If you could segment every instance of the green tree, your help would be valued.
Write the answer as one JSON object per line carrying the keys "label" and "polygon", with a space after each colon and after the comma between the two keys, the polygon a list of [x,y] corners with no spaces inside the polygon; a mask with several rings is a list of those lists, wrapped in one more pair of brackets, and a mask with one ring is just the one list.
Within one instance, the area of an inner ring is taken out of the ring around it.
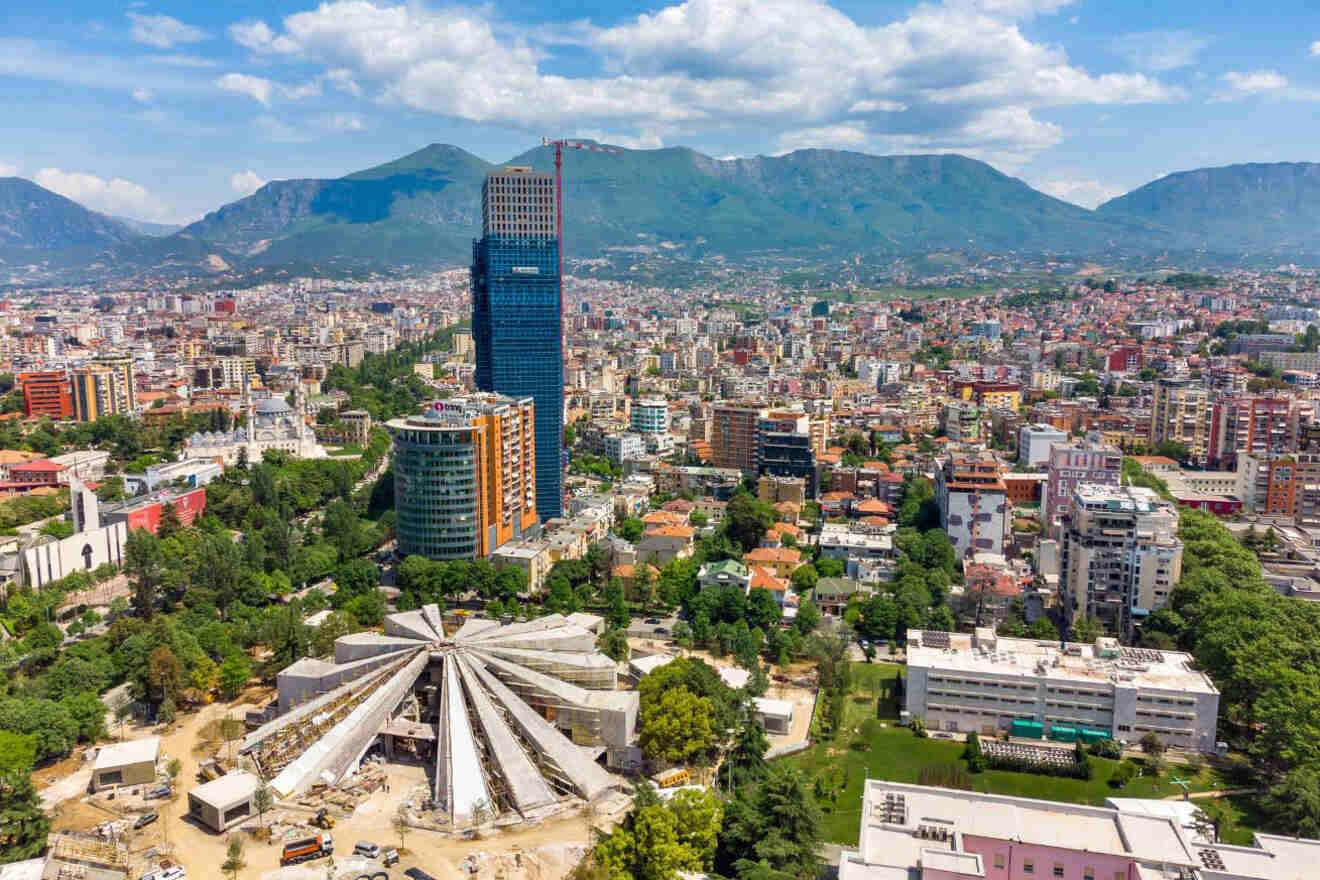
{"label": "green tree", "polygon": [[597,650],[616,661],[622,661],[628,659],[630,649],[625,631],[613,627],[599,637],[597,641]]}
{"label": "green tree", "polygon": [[36,735],[16,733],[6,730],[0,730],[0,776],[14,773],[27,774],[35,764],[37,748]]}
{"label": "green tree", "polygon": [[792,586],[799,596],[807,596],[816,586],[819,576],[815,567],[809,563],[800,566],[792,572],[790,579]]}
{"label": "green tree", "polygon": [[124,571],[134,583],[133,606],[136,613],[142,620],[150,620],[154,612],[163,575],[160,541],[147,529],[132,529],[129,533],[125,543],[124,560]]}
{"label": "green tree", "polygon": [[642,707],[640,726],[639,744],[645,757],[651,760],[661,760],[673,763],[692,761],[709,750],[714,740],[711,724],[712,705],[709,699],[695,695],[685,687],[680,686],[664,691],[656,701]]}
{"label": "green tree", "polygon": [[798,612],[793,622],[794,626],[798,633],[804,636],[810,635],[820,625],[821,614],[817,606],[812,600],[803,598],[799,605]]}
{"label": "green tree", "polygon": [[1313,767],[1299,767],[1288,773],[1281,782],[1273,787],[1263,799],[1263,806],[1276,830],[1285,834],[1307,838],[1320,838],[1320,771]]}
{"label": "green tree", "polygon": [[220,682],[223,693],[227,699],[234,699],[246,685],[251,676],[251,667],[245,654],[236,650],[227,655],[220,667]]}
{"label": "green tree", "polygon": [[35,760],[39,762],[66,755],[71,751],[78,738],[79,728],[77,722],[63,705],[50,700],[26,697],[0,700],[0,729],[13,733],[33,736],[35,743]]}
{"label": "green tree", "polygon": [[747,596],[744,619],[747,626],[753,629],[759,629],[763,631],[770,627],[778,624],[782,616],[782,610],[778,602],[769,591],[761,587],[757,587],[750,590]]}
{"label": "green tree", "polygon": [[1152,758],[1159,758],[1165,753],[1165,745],[1160,737],[1155,732],[1151,731],[1144,735],[1139,742],[1143,753]]}
{"label": "green tree", "polygon": [[226,857],[221,866],[222,870],[231,880],[235,880],[246,865],[243,851],[244,847],[242,838],[237,835],[231,835],[228,839],[226,849]]}
{"label": "green tree", "polygon": [[1029,627],[1027,633],[1032,638],[1042,640],[1046,639],[1055,640],[1059,638],[1059,633],[1058,629],[1048,617],[1042,616],[1036,619]]}
{"label": "green tree", "polygon": [[107,710],[106,706],[94,692],[83,691],[78,693],[66,695],[59,703],[67,710],[77,726],[79,740],[86,742],[94,742],[106,735],[105,717]]}
{"label": "green tree", "polygon": [[616,525],[616,533],[624,540],[634,544],[639,541],[644,531],[644,524],[640,518],[630,517],[623,520]]}
{"label": "green tree", "polygon": [[29,774],[25,772],[10,772],[0,775],[0,863],[15,862],[35,858],[43,852],[52,822],[43,809]]}
{"label": "green tree", "polygon": [[1093,644],[1097,638],[1104,634],[1104,629],[1100,622],[1084,615],[1080,615],[1072,621],[1068,637],[1072,641],[1087,644]]}
{"label": "green tree", "polygon": [[761,784],[752,788],[740,790],[726,808],[724,827],[715,861],[716,870],[722,875],[744,877],[760,868],[799,880],[816,880],[820,867],[819,847],[822,839],[822,818],[815,798],[801,773],[786,764],[773,764]]}
{"label": "green tree", "polygon": [[743,552],[748,552],[760,546],[766,532],[775,521],[773,508],[744,491],[737,491],[727,505],[722,528],[731,540],[742,548]]}

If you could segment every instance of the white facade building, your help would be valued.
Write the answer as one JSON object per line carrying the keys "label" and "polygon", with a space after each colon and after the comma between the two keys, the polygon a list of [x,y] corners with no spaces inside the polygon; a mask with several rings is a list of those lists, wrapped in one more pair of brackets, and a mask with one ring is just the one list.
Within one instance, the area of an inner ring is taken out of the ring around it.
{"label": "white facade building", "polygon": [[1168,746],[1210,753],[1215,749],[1219,693],[1205,673],[1193,670],[1190,654],[1120,647],[1115,639],[1100,638],[1095,645],[1067,644],[997,637],[991,628],[979,628],[974,635],[911,630],[907,634],[908,675],[905,707],[912,717],[923,719],[931,730],[972,731],[992,736],[1010,730],[1014,721],[1035,722],[1046,737],[1056,727],[1107,732],[1118,742],[1135,743],[1152,731]]}
{"label": "white facade building", "polygon": [[1062,444],[1067,442],[1068,434],[1048,424],[1024,425],[1019,431],[1018,448],[1018,462],[1026,468],[1034,468],[1049,462],[1051,448],[1055,443]]}

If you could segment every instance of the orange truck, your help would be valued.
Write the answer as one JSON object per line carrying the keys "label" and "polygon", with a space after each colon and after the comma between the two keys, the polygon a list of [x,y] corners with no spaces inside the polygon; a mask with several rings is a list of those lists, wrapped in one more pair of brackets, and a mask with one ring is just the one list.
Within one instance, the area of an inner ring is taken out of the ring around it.
{"label": "orange truck", "polygon": [[329,856],[333,853],[333,838],[331,834],[327,833],[290,842],[285,844],[281,856],[281,866],[286,866],[324,857]]}

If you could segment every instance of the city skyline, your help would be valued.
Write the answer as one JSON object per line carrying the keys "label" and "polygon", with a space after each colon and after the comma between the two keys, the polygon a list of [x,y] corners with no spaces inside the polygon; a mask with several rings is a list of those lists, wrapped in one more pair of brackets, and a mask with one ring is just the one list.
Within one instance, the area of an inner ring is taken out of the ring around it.
{"label": "city skyline", "polygon": [[1237,162],[1320,159],[1306,107],[1320,99],[1320,33],[1296,32],[1287,13],[1307,11],[1299,1],[1261,17],[1250,10],[1035,0],[955,0],[916,4],[778,0],[751,8],[735,0],[699,0],[657,7],[585,3],[565,13],[533,2],[495,9],[344,0],[318,5],[135,6],[122,14],[76,5],[56,13],[26,2],[11,8],[0,69],[14,108],[0,144],[0,173],[24,176],[98,210],[143,220],[183,222],[251,192],[267,180],[342,175],[430,141],[453,142],[489,158],[515,154],[544,135],[592,137],[629,147],[688,146],[719,158],[824,146],[874,153],[959,152],[985,160],[1053,195],[1089,206],[1172,171]]}

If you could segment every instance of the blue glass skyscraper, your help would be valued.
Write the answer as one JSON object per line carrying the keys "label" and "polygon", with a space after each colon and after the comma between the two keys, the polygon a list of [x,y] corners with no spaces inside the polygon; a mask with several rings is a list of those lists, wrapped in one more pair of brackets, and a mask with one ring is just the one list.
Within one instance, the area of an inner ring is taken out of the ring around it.
{"label": "blue glass skyscraper", "polygon": [[475,381],[479,389],[520,397],[531,396],[534,403],[536,500],[537,514],[542,522],[562,514],[563,361],[562,336],[562,301],[555,222],[555,193],[553,176],[531,172],[531,168],[511,167],[489,174],[482,188],[483,236],[474,243],[471,276],[473,303],[472,332],[476,353]]}

